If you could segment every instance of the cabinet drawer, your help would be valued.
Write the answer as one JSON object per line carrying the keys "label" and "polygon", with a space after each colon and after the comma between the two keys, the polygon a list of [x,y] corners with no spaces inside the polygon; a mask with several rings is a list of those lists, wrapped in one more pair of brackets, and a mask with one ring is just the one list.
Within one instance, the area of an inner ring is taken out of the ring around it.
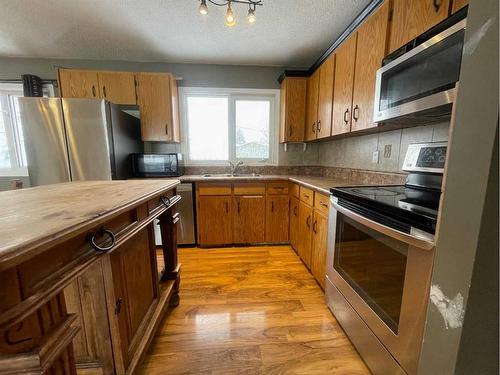
{"label": "cabinet drawer", "polygon": [[313,206],[314,192],[310,189],[300,186],[300,200],[307,204],[311,206]]}
{"label": "cabinet drawer", "polygon": [[234,195],[261,195],[265,194],[265,184],[263,183],[255,183],[251,182],[249,183],[238,183],[234,184]]}
{"label": "cabinet drawer", "polygon": [[267,190],[268,194],[288,194],[288,181],[274,181],[276,182],[271,182],[267,183]]}
{"label": "cabinet drawer", "polygon": [[198,191],[199,195],[231,195],[231,184],[229,183],[210,183],[206,184],[202,184],[198,185]]}
{"label": "cabinet drawer", "polygon": [[290,192],[293,197],[300,198],[299,185],[294,183],[290,183]]}
{"label": "cabinet drawer", "polygon": [[316,192],[314,195],[314,208],[319,211],[323,212],[324,214],[328,215],[329,207],[329,197],[326,195],[319,193]]}

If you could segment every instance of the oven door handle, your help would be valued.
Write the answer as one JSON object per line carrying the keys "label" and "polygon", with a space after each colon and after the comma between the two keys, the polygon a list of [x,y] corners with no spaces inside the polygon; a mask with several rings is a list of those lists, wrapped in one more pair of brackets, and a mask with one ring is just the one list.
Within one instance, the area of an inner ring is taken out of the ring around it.
{"label": "oven door handle", "polygon": [[419,237],[405,233],[373,221],[339,205],[333,198],[331,202],[335,209],[347,217],[369,228],[382,233],[390,237],[405,243],[419,248],[425,250],[432,250],[435,246],[434,241],[431,241],[422,237]]}

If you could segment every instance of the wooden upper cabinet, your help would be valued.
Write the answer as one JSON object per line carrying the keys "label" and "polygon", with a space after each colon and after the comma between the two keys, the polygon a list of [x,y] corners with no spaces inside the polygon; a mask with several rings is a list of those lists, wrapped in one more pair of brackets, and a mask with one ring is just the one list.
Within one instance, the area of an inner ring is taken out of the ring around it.
{"label": "wooden upper cabinet", "polygon": [[387,0],[383,5],[362,24],[357,32],[357,44],[353,96],[352,107],[352,122],[351,131],[355,131],[377,126],[373,121],[375,86],[376,72],[381,66],[382,60],[386,54],[386,44],[388,32],[389,18],[389,3]]}
{"label": "wooden upper cabinet", "polygon": [[116,104],[130,105],[134,105],[137,103],[134,72],[100,72],[98,74],[100,97],[104,98]]}
{"label": "wooden upper cabinet", "polygon": [[198,241],[201,246],[213,245],[224,245],[233,243],[233,228],[232,230],[233,216],[232,198],[229,194],[228,196],[198,196],[198,210],[197,214],[198,222]]}
{"label": "wooden upper cabinet", "polygon": [[469,0],[452,0],[452,13],[454,13],[459,10],[465,6],[469,4]]}
{"label": "wooden upper cabinet", "polygon": [[389,51],[392,52],[410,41],[449,16],[450,0],[393,0],[393,7]]}
{"label": "wooden upper cabinet", "polygon": [[289,242],[289,195],[268,195],[266,205],[266,242],[275,243]]}
{"label": "wooden upper cabinet", "polygon": [[265,214],[266,198],[262,195],[243,195],[234,197],[234,243],[242,244],[263,243],[265,239]]}
{"label": "wooden upper cabinet", "polygon": [[306,112],[305,135],[305,140],[316,140],[316,133],[318,117],[318,110],[319,88],[319,83],[320,73],[318,68],[307,80],[307,97]]}
{"label": "wooden upper cabinet", "polygon": [[336,135],[349,132],[351,127],[352,113],[352,102],[355,64],[356,54],[357,32],[350,36],[340,45],[336,51],[335,71],[334,90],[333,112],[332,117],[332,135]]}
{"label": "wooden upper cabinet", "polygon": [[306,106],[306,87],[307,79],[304,77],[285,77],[281,84],[280,95],[280,143],[289,142],[300,142],[304,140],[304,130]]}
{"label": "wooden upper cabinet", "polygon": [[141,118],[141,133],[143,141],[151,141],[180,142],[179,133],[178,108],[177,93],[172,93],[176,86],[172,81],[174,78],[171,74],[165,73],[141,73],[135,73],[137,85],[137,103],[139,106]]}
{"label": "wooden upper cabinet", "polygon": [[316,133],[316,137],[319,138],[329,137],[331,135],[332,123],[333,90],[334,82],[335,54],[331,54],[322,64],[319,69],[319,89],[318,104]]}
{"label": "wooden upper cabinet", "polygon": [[98,75],[97,71],[78,70],[70,69],[58,69],[58,73],[60,92],[61,97],[68,98],[100,98]]}

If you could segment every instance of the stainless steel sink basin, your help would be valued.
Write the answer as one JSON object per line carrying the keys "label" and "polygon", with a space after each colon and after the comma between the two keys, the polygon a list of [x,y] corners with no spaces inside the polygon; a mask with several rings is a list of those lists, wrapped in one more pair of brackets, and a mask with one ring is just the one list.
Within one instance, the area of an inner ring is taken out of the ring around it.
{"label": "stainless steel sink basin", "polygon": [[208,178],[246,178],[259,177],[262,175],[253,173],[254,174],[205,174],[201,177]]}

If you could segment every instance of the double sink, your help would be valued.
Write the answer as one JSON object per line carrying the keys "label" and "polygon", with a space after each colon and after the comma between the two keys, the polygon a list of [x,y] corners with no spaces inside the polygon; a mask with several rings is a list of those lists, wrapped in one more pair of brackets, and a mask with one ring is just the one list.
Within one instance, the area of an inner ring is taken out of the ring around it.
{"label": "double sink", "polygon": [[252,173],[250,174],[205,174],[201,176],[204,178],[250,178],[254,177],[253,178],[261,177],[261,174]]}

